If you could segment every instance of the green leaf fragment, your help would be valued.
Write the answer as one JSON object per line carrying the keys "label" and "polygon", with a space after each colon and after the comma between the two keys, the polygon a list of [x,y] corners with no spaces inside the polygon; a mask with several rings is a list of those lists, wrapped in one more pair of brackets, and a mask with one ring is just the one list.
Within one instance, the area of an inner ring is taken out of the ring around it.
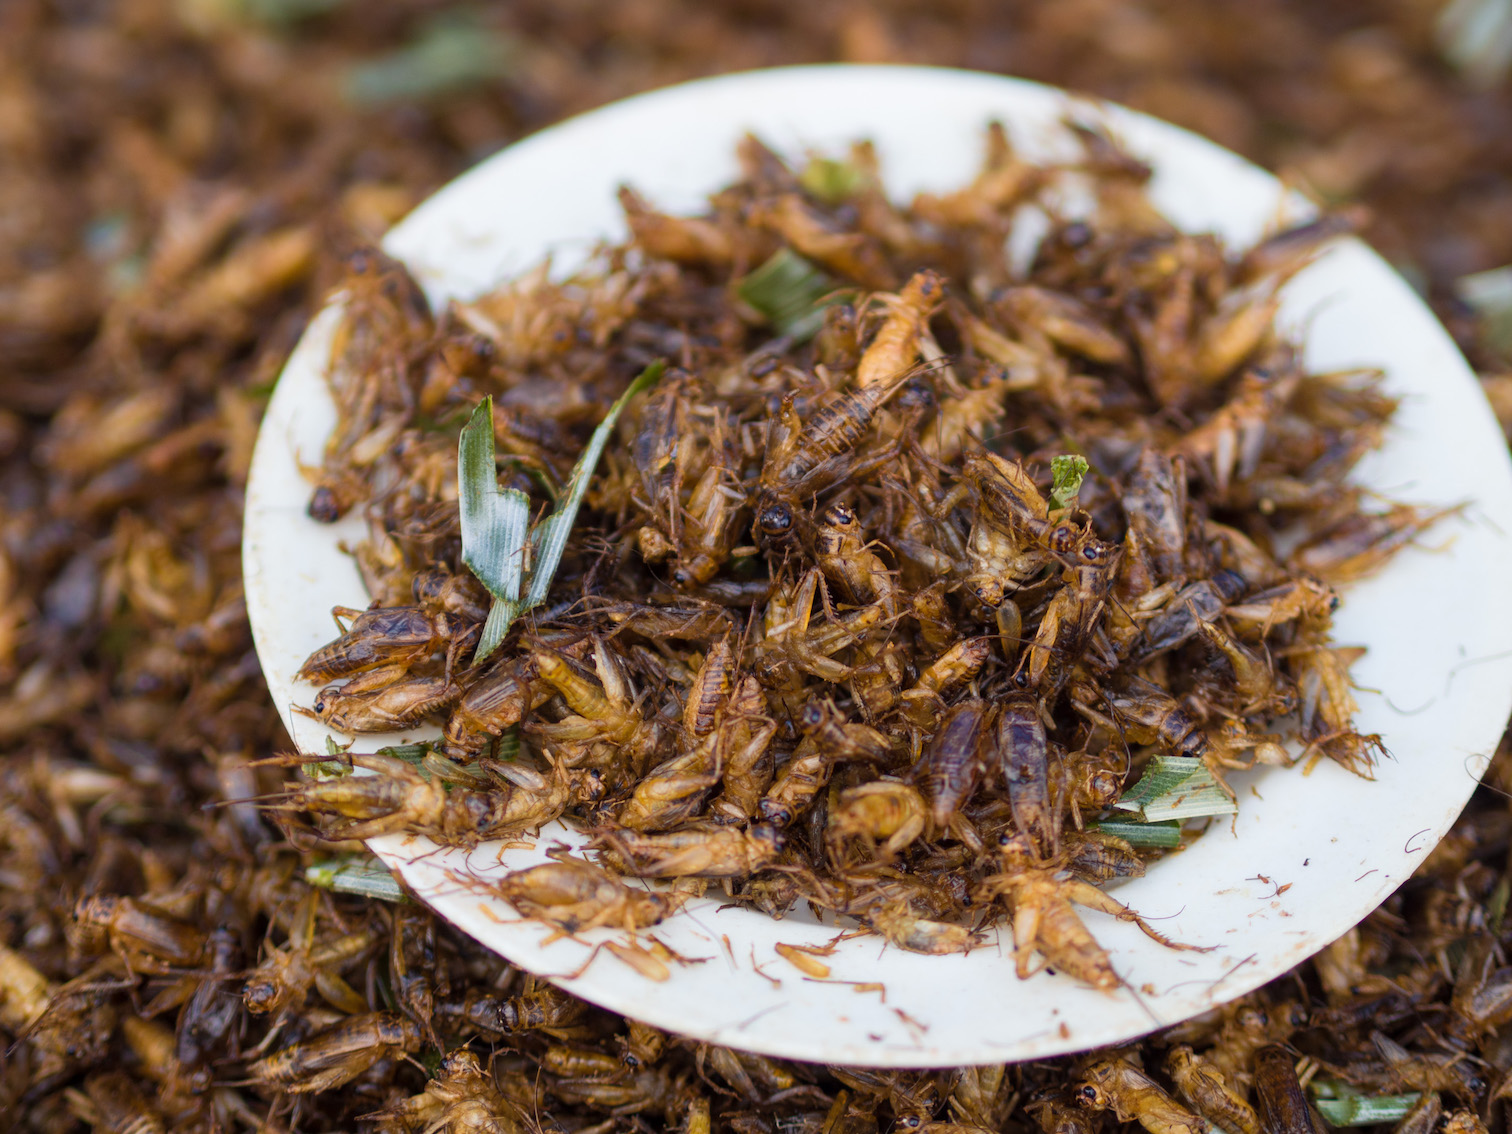
{"label": "green leaf fragment", "polygon": [[[349,764],[340,759],[305,762],[301,767],[303,774],[310,779],[319,780],[341,777],[349,774],[352,770]],[[328,735],[325,739],[326,755],[340,758],[350,748],[350,744],[341,745]]]}
{"label": "green leaf fragment", "polygon": [[826,204],[838,204],[856,195],[864,186],[867,179],[865,173],[852,163],[815,155],[807,164],[798,177],[800,185],[809,195]]}
{"label": "green leaf fragment", "polygon": [[509,72],[515,52],[509,39],[475,19],[454,15],[438,17],[427,24],[409,44],[388,54],[350,67],[343,78],[342,92],[347,102],[360,107],[403,101],[419,100],[491,81]]}
{"label": "green leaf fragment", "polygon": [[378,749],[375,754],[402,760],[412,764],[418,764],[423,760],[427,753],[433,750],[434,746],[428,742],[415,743],[389,746]]}
{"label": "green leaf fragment", "polygon": [[494,758],[503,762],[512,762],[518,759],[521,748],[521,736],[517,727],[510,727],[503,732],[494,743]]}
{"label": "green leaf fragment", "polygon": [[1498,881],[1486,903],[1486,921],[1493,934],[1499,938],[1507,911],[1509,897],[1512,897],[1512,882],[1504,874]]}
{"label": "green leaf fragment", "polygon": [[515,600],[495,598],[481,632],[478,646],[475,652],[474,663],[484,660],[495,650],[502,641],[512,623],[522,609],[521,604]]}
{"label": "green leaf fragment", "polygon": [[1314,1102],[1319,1112],[1329,1124],[1335,1127],[1358,1127],[1400,1121],[1420,1098],[1418,1093],[1396,1095],[1364,1096],[1350,1093],[1337,1097],[1315,1097]]}
{"label": "green leaf fragment", "polygon": [[495,596],[512,601],[519,599],[524,568],[524,551],[529,521],[529,499],[522,491],[498,488],[491,396],[483,400],[465,425],[459,437],[458,460],[459,504],[463,562]]}
{"label": "green leaf fragment", "polygon": [[305,868],[306,883],[325,889],[393,902],[404,902],[408,900],[391,872],[375,857],[356,857],[324,860]]}
{"label": "green leaf fragment", "polygon": [[1152,759],[1141,779],[1114,805],[1116,809],[1138,813],[1144,822],[1159,822],[1237,813],[1237,805],[1218,785],[1202,760],[1196,758],[1159,755]]}
{"label": "green leaf fragment", "polygon": [[1439,9],[1434,30],[1437,45],[1443,58],[1473,85],[1485,89],[1494,88],[1512,72],[1512,3],[1507,0],[1451,0]]}
{"label": "green leaf fragment", "polygon": [[804,341],[813,336],[823,324],[825,299],[836,289],[837,283],[813,264],[787,248],[783,248],[741,280],[737,287],[739,297],[768,320],[779,334],[796,342]]}
{"label": "green leaf fragment", "polygon": [[1181,824],[1177,821],[1150,823],[1111,818],[1098,821],[1089,825],[1090,829],[1121,839],[1135,847],[1179,848],[1181,844]]}
{"label": "green leaf fragment", "polygon": [[1488,345],[1503,355],[1512,355],[1512,266],[1505,266],[1462,277],[1456,281],[1455,289],[1459,297],[1473,308],[1481,320],[1483,336]]}
{"label": "green leaf fragment", "polygon": [[561,494],[555,512],[530,528],[527,540],[528,498],[517,490],[498,490],[493,435],[491,398],[483,401],[463,429],[458,452],[459,503],[462,519],[462,560],[495,597],[474,657],[474,665],[489,656],[503,640],[514,620],[546,599],[595,468],[623,409],[634,396],[657,382],[666,366],[660,359],[645,368],[610,409],[589,440]]}
{"label": "green leaf fragment", "polygon": [[1069,507],[1076,499],[1090,466],[1084,457],[1074,454],[1064,454],[1052,459],[1052,484],[1051,495],[1057,506],[1061,508]]}

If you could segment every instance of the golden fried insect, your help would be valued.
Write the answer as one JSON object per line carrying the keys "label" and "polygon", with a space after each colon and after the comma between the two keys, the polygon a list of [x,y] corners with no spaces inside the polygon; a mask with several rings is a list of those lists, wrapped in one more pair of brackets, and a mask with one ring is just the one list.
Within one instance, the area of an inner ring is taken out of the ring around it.
{"label": "golden fried insect", "polygon": [[722,791],[710,808],[711,817],[718,821],[738,821],[758,817],[760,804],[775,774],[775,765],[770,747],[777,730],[777,722],[766,715],[766,702],[757,678],[749,675],[741,679],[718,716],[716,746],[722,770]]}
{"label": "golden fried insect", "polygon": [[908,951],[931,955],[940,955],[967,951],[977,941],[977,935],[967,927],[917,916],[903,903],[881,903],[871,907],[864,914],[865,922],[890,943]]}
{"label": "golden fried insect", "polygon": [[499,1089],[492,1074],[484,1069],[477,1055],[468,1049],[458,1049],[447,1054],[422,1093],[393,1103],[363,1117],[394,1128],[445,1131],[449,1134],[516,1134],[521,1128],[519,1110]]}
{"label": "golden fried insect", "polygon": [[281,806],[337,817],[333,833],[343,838],[370,838],[376,835],[406,831],[421,832],[443,842],[466,845],[523,831],[553,820],[567,806],[572,790],[570,773],[558,764],[549,778],[522,765],[503,765],[500,771],[512,781],[509,786],[493,790],[449,789],[440,777],[427,778],[401,758],[379,754],[353,754],[348,758],[355,767],[379,774],[368,776],[354,774],[300,784],[286,794]]}
{"label": "golden fried insect", "polygon": [[527,659],[511,658],[493,664],[483,675],[470,684],[453,706],[446,723],[444,734],[445,751],[452,757],[472,757],[481,753],[501,737],[506,730],[518,724],[527,712],[540,707],[554,692],[550,686],[533,680]]}
{"label": "golden fried insect", "polygon": [[887,385],[910,371],[918,359],[920,338],[926,331],[929,318],[944,296],[944,282],[936,272],[925,271],[914,274],[897,297],[883,299],[887,310],[886,318],[860,359],[856,375],[857,385],[862,388]]}
{"label": "golden fried insect", "polygon": [[732,468],[716,463],[710,465],[696,484],[685,506],[685,518],[671,575],[674,582],[680,586],[697,586],[711,582],[728,561],[740,534],[749,521],[746,494]]}
{"label": "golden fried insect", "polygon": [[987,897],[1004,897],[1011,913],[1015,947],[1015,968],[1021,980],[1038,971],[1030,966],[1033,952],[1038,949],[1046,963],[1104,991],[1113,991],[1120,983],[1106,952],[1097,944],[1074,910],[1076,904],[1137,924],[1147,936],[1172,949],[1191,949],[1156,932],[1136,913],[1085,881],[1060,877],[1056,869],[1039,864],[1033,846],[1024,835],[1004,836],[1000,845],[1004,871],[989,877],[982,890]]}
{"label": "golden fried insect", "polygon": [[580,675],[561,654],[546,648],[537,649],[532,655],[532,663],[541,680],[555,690],[574,714],[556,723],[537,722],[531,726],[539,735],[553,742],[577,742],[611,746],[621,759],[635,766],[652,752],[660,742],[663,730],[655,720],[647,720],[638,710],[630,687],[618,662],[601,640],[594,644],[594,661],[599,680]]}
{"label": "golden fried insect", "polygon": [[588,1011],[588,1004],[553,986],[543,982],[539,987],[530,987],[518,997],[501,996],[473,986],[459,999],[443,998],[437,1002],[437,1014],[454,1022],[462,1022],[489,1035],[500,1037],[517,1033],[539,1030],[549,1035],[577,1024]]}
{"label": "golden fried insect", "polygon": [[879,759],[889,750],[889,742],[885,736],[869,726],[848,722],[831,702],[809,704],[797,723],[804,737],[788,762],[780,768],[775,780],[757,807],[764,821],[780,828],[791,825],[827,782],[835,763],[840,760]]}
{"label": "golden fried insect", "polygon": [[461,694],[461,686],[443,676],[402,677],[389,683],[375,686],[375,679],[393,677],[391,673],[375,669],[340,686],[326,686],[317,696],[310,711],[298,705],[296,710],[338,731],[349,733],[392,732],[413,726],[447,709]]}
{"label": "golden fried insect", "polygon": [[620,1050],[621,1061],[632,1070],[653,1064],[659,1060],[665,1051],[668,1040],[667,1034],[643,1023],[626,1019],[626,1035],[616,1038],[616,1043]]}
{"label": "golden fried insect", "polygon": [[447,584],[421,583],[417,576],[416,586],[439,604],[440,611],[429,604],[422,606],[379,607],[362,611],[339,607],[334,611],[339,628],[344,617],[352,622],[335,641],[311,653],[295,676],[297,680],[322,684],[379,669],[398,675],[447,646],[459,635],[466,624],[457,615],[444,609],[448,596],[442,594]]}
{"label": "golden fried insect", "polygon": [[1061,348],[1094,362],[1117,365],[1127,361],[1130,355],[1129,345],[1106,325],[1094,308],[1073,296],[1039,287],[1023,286],[1004,290],[995,301],[1013,326],[1040,334]]}
{"label": "golden fried insect", "polygon": [[338,935],[317,944],[321,896],[319,890],[309,890],[294,916],[287,940],[282,946],[266,948],[263,960],[247,977],[242,996],[248,1010],[259,1015],[301,1009],[312,986],[333,1007],[352,1015],[368,1011],[369,1003],[340,976],[340,970],[370,951],[375,943],[375,933],[365,930]]}
{"label": "golden fried insect", "polygon": [[1113,1058],[1095,1060],[1082,1068],[1075,1094],[1078,1104],[1092,1110],[1111,1110],[1120,1122],[1137,1122],[1152,1134],[1206,1134],[1207,1125],[1203,1118],[1177,1103],[1152,1079],[1126,1060]]}
{"label": "golden fried insect", "polygon": [[1235,1134],[1263,1134],[1260,1121],[1253,1108],[1225,1082],[1220,1072],[1195,1054],[1189,1045],[1176,1045],[1167,1053],[1165,1066],[1181,1097],[1208,1121]]}
{"label": "golden fried insect", "polygon": [[892,619],[899,609],[897,591],[891,576],[881,558],[867,547],[858,517],[848,504],[837,502],[826,509],[815,540],[815,560],[827,579],[837,587],[848,602],[857,605],[877,604],[886,618]]}
{"label": "golden fried insect", "polygon": [[1399,503],[1381,514],[1355,514],[1297,547],[1292,557],[1297,568],[1333,586],[1354,581],[1379,569],[1391,555],[1410,544],[1446,516],[1458,512],[1457,508],[1434,510]]}
{"label": "golden fried insect", "polygon": [[700,218],[673,217],[656,211],[637,193],[628,186],[621,186],[617,193],[634,241],[650,255],[681,262],[705,264],[724,264],[735,258],[738,246],[738,235],[711,221]]}
{"label": "golden fried insect", "polygon": [[780,194],[758,205],[753,211],[753,220],[777,233],[802,255],[867,288],[886,289],[894,286],[895,276],[877,241],[863,233],[849,232],[833,224],[799,194],[790,192]]}
{"label": "golden fried insect", "polygon": [[566,935],[606,925],[631,931],[656,925],[676,907],[674,898],[632,886],[602,868],[578,859],[563,858],[510,873],[490,884],[490,888],[512,903],[523,915],[549,923]]}
{"label": "golden fried insect", "polygon": [[865,638],[883,622],[883,611],[878,605],[869,605],[837,617],[816,622],[813,608],[821,575],[808,571],[796,585],[775,590],[763,616],[763,637],[755,649],[755,673],[793,719],[802,711],[808,675],[836,684],[853,678],[857,668],[835,656]]}
{"label": "golden fried insect", "polygon": [[665,761],[650,770],[637,782],[631,797],[615,813],[614,820],[622,828],[641,831],[665,830],[677,827],[701,813],[722,778],[719,737],[705,738],[689,750]]}
{"label": "golden fried insect", "polygon": [[829,810],[826,837],[832,859],[841,859],[845,840],[859,838],[870,852],[872,861],[889,862],[928,829],[928,811],[924,799],[914,787],[895,780],[879,780],[844,790]]}
{"label": "golden fried insect", "polygon": [[75,942],[82,951],[92,953],[106,946],[119,957],[130,973],[162,974],[198,966],[204,957],[207,940],[203,931],[139,899],[112,895],[96,895],[80,898],[74,909]]}
{"label": "golden fried insect", "polygon": [[1067,869],[1080,878],[1093,883],[1098,883],[1124,878],[1144,876],[1146,867],[1144,862],[1127,842],[1102,832],[1087,832],[1068,840]]}
{"label": "golden fried insect", "polygon": [[396,1012],[385,1011],[350,1017],[341,1023],[256,1061],[248,1066],[247,1072],[251,1082],[288,1093],[313,1093],[331,1089],[351,1081],[381,1060],[417,1050],[423,1038],[419,1029],[408,1017]]}
{"label": "golden fried insect", "polygon": [[969,681],[985,666],[992,653],[992,641],[988,638],[965,638],[953,645],[921,672],[915,684],[902,692],[900,712],[912,727],[920,732],[931,731],[944,709],[944,700]]}
{"label": "golden fried insect", "polygon": [[775,864],[785,842],[782,832],[769,824],[756,824],[747,829],[724,827],[690,827],[672,833],[644,835],[622,830],[603,830],[596,838],[597,844],[608,851],[632,873],[642,877],[745,877]]}

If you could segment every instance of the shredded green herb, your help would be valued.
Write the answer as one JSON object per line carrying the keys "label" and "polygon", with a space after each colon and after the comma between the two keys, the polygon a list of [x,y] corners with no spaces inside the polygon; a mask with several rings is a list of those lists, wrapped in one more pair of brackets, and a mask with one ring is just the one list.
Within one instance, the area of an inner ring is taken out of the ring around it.
{"label": "shredded green herb", "polygon": [[451,13],[431,20],[409,44],[388,54],[351,67],[345,74],[341,89],[346,101],[358,107],[423,99],[492,81],[505,75],[511,68],[515,48],[502,34],[475,19]]}
{"label": "shredded green herb", "polygon": [[812,196],[828,204],[838,204],[856,195],[866,183],[865,174],[851,162],[818,156],[814,156],[799,174],[799,182],[803,189]]}
{"label": "shredded green herb", "polygon": [[660,359],[645,368],[608,412],[591,437],[562,492],[556,510],[527,530],[530,501],[518,489],[498,489],[491,398],[485,398],[464,427],[459,440],[458,471],[463,562],[494,597],[473,662],[487,658],[500,644],[516,617],[545,601],[590,479],[617,419],[632,397],[656,383],[666,366]]}
{"label": "shredded green herb", "polygon": [[736,289],[740,298],[769,321],[780,335],[794,342],[801,342],[813,336],[823,323],[825,304],[823,300],[836,289],[836,282],[807,260],[784,247],[741,280]]}
{"label": "shredded green herb", "polygon": [[1352,1127],[1365,1126],[1400,1121],[1422,1096],[1418,1093],[1370,1096],[1360,1094],[1346,1084],[1333,1080],[1315,1080],[1310,1086],[1315,1106],[1329,1124],[1336,1127]]}
{"label": "shredded green herb", "polygon": [[1088,825],[1091,829],[1119,838],[1135,847],[1178,848],[1181,844],[1181,824],[1177,821],[1149,823],[1113,818],[1107,818]]}
{"label": "shredded green herb", "polygon": [[1084,457],[1074,454],[1066,454],[1054,457],[1052,461],[1052,484],[1051,495],[1057,506],[1065,509],[1075,502],[1090,466]]}
{"label": "shredded green herb", "polygon": [[404,902],[408,900],[398,882],[391,873],[375,856],[330,859],[319,861],[305,868],[306,883],[325,889],[393,902]]}
{"label": "shredded green herb", "polygon": [[1159,755],[1152,759],[1143,776],[1113,807],[1139,814],[1144,822],[1158,822],[1237,813],[1237,805],[1218,785],[1202,760],[1196,758]]}

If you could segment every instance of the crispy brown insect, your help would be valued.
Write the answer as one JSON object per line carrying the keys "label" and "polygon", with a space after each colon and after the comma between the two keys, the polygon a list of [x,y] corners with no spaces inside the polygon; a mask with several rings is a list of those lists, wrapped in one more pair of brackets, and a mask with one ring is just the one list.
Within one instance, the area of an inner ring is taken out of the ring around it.
{"label": "crispy brown insect", "polygon": [[1137,1121],[1151,1134],[1205,1134],[1207,1127],[1203,1119],[1176,1102],[1153,1080],[1131,1064],[1121,1059],[1100,1059],[1082,1068],[1075,1096],[1078,1103],[1092,1110],[1111,1110],[1121,1122]]}
{"label": "crispy brown insect", "polygon": [[371,950],[375,942],[375,933],[366,930],[337,935],[317,943],[320,907],[320,892],[310,890],[294,915],[288,939],[282,946],[268,948],[262,961],[247,977],[242,996],[248,1010],[259,1015],[301,1009],[309,991],[313,988],[331,1005],[350,1014],[359,1014],[368,1010],[367,1002],[340,976],[340,970]]}
{"label": "crispy brown insect", "polygon": [[333,1027],[254,1062],[248,1068],[248,1075],[254,1083],[290,1093],[314,1093],[340,1086],[366,1071],[381,1059],[418,1049],[423,1039],[418,1027],[405,1016],[394,1012],[378,1012],[349,1018]]}
{"label": "crispy brown insect", "polygon": [[929,803],[931,824],[938,830],[945,829],[965,801],[974,794],[985,770],[981,750],[987,706],[980,700],[966,700],[949,710],[915,770],[915,776]]}
{"label": "crispy brown insect", "polygon": [[[408,667],[441,649],[460,632],[461,624],[456,615],[426,606],[376,608],[363,611],[339,608],[335,611],[337,618],[349,618],[352,624],[333,642],[312,653],[296,674],[297,680],[324,683],[382,668],[404,673]],[[430,585],[422,587],[429,596]]]}
{"label": "crispy brown insect", "polygon": [[1051,857],[1057,852],[1059,819],[1052,807],[1049,777],[1049,755],[1045,730],[1036,698],[1029,696],[1014,696],[1006,700],[998,710],[993,725],[987,761],[1005,782],[1016,830],[1026,834],[1042,856]]}
{"label": "crispy brown insect", "polygon": [[1262,1129],[1259,1118],[1249,1104],[1228,1085],[1217,1070],[1195,1055],[1191,1047],[1177,1044],[1166,1055],[1166,1068],[1183,1099],[1212,1123],[1236,1134],[1261,1134]]}
{"label": "crispy brown insect", "polygon": [[599,867],[581,860],[562,859],[507,874],[491,886],[524,915],[556,925],[565,935],[603,925],[632,930],[654,926],[676,907],[674,900],[664,895],[635,888]]}
{"label": "crispy brown insect", "polygon": [[690,828],[666,834],[642,835],[627,831],[606,831],[597,836],[601,845],[613,851],[633,873],[645,877],[743,877],[774,864],[785,841],[781,831],[764,824],[757,824],[745,830],[726,827]]}
{"label": "crispy brown insect", "polygon": [[1255,1087],[1260,1117],[1266,1131],[1274,1131],[1278,1134],[1316,1134],[1317,1128],[1305,1094],[1297,1078],[1294,1057],[1279,1045],[1266,1045],[1255,1053]]}
{"label": "crispy brown insect", "polygon": [[81,897],[74,910],[77,943],[81,948],[92,951],[95,943],[106,946],[118,955],[129,971],[147,973],[167,973],[177,969],[196,967],[202,960],[207,941],[203,931],[139,899],[110,895]]}

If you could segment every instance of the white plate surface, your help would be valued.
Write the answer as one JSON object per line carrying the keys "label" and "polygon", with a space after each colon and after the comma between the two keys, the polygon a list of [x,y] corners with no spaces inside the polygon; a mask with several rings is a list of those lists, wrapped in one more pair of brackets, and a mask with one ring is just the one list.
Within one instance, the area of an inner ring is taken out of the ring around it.
{"label": "white plate surface", "polygon": [[[581,997],[670,1030],[740,1048],[811,1060],[893,1066],[940,1066],[1024,1059],[1114,1043],[1193,1015],[1259,986],[1334,940],[1400,886],[1459,814],[1497,743],[1512,703],[1512,471],[1505,442],[1471,372],[1442,328],[1401,278],[1364,245],[1348,241],[1310,268],[1287,288],[1283,322],[1305,336],[1310,367],[1382,366],[1403,406],[1384,446],[1360,471],[1367,483],[1415,503],[1473,503],[1375,578],[1349,589],[1337,617],[1338,640],[1370,647],[1358,666],[1361,732],[1381,732],[1392,754],[1369,783],[1325,762],[1309,777],[1282,769],[1240,776],[1241,815],[1117,892],[1179,941],[1216,947],[1208,953],[1170,952],[1108,916],[1087,912],[1085,920],[1134,990],[1102,995],[1062,975],[1015,979],[1008,930],[966,956],[920,957],[863,937],[842,942],[828,959],[830,981],[810,980],[774,952],[776,943],[825,945],[835,929],[720,906],[716,890],[654,931],[684,958],[665,982],[652,982],[603,950],[578,978],[560,982]],[[1072,103],[1063,91],[1001,77],[926,68],[830,66],[723,76],[643,95],[573,119],[512,146],[443,189],[392,231],[385,247],[408,264],[435,303],[475,294],[553,254],[565,265],[601,238],[626,235],[613,191],[626,181],[666,211],[690,211],[736,175],[735,141],[752,130],[790,157],[868,137],[877,142],[888,187],[899,198],[963,185],[978,168],[985,124],[999,118],[1030,157],[1066,152],[1058,122]],[[301,751],[323,753],[327,729],[290,711],[316,691],[291,679],[303,659],[332,636],[329,608],[368,602],[353,561],[337,545],[363,536],[357,520],[324,527],[305,515],[310,489],[297,464],[316,465],[335,415],[322,376],[333,318],[329,309],[314,321],[283,373],[258,440],[248,493],[244,550],[247,598],[258,651],[277,707]],[[1236,246],[1255,240],[1276,218],[1284,193],[1273,177],[1182,129],[1102,103],[1097,112],[1156,170],[1152,197],[1184,229],[1217,231]],[[510,907],[459,888],[445,872],[467,868],[484,877],[540,861],[551,840],[575,837],[554,827],[532,849],[438,852],[426,841],[387,836],[370,844],[438,912],[522,967],[550,976],[578,969],[589,950],[571,939],[544,946],[545,927],[515,920]],[[357,750],[370,751],[400,738],[361,736]]]}

